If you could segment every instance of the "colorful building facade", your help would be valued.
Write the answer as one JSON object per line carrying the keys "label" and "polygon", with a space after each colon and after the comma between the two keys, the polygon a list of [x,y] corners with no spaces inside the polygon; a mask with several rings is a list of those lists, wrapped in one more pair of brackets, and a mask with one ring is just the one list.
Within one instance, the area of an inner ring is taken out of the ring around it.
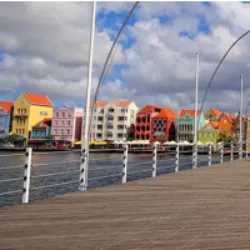
{"label": "colorful building facade", "polygon": [[218,122],[218,131],[219,135],[223,134],[223,133],[227,135],[228,136],[232,136],[233,134],[233,124],[234,120],[232,116],[230,114],[224,113],[226,114],[221,114],[221,115]]}
{"label": "colorful building facade", "polygon": [[12,123],[11,125],[12,112],[13,102],[0,101],[0,136],[7,136],[11,130],[10,131]]}
{"label": "colorful building facade", "polygon": [[51,135],[53,135],[55,140],[66,140],[71,142],[75,142],[76,141],[81,140],[82,123],[83,119],[83,109],[81,108],[76,107],[60,106],[62,107],[55,108],[53,112],[52,124],[51,129]]}
{"label": "colorful building facade", "polygon": [[212,143],[216,143],[219,137],[218,122],[214,121],[212,121],[206,124],[198,131],[198,135],[199,141],[203,143],[203,144],[211,142]]}
{"label": "colorful building facade", "polygon": [[222,113],[222,112],[217,109],[213,108],[210,108],[204,116],[205,116],[205,120],[207,120],[211,122],[212,121],[218,121],[218,120],[220,117]]}
{"label": "colorful building facade", "polygon": [[31,138],[32,127],[45,118],[52,118],[53,110],[53,104],[47,96],[43,95],[34,94],[28,93],[22,93],[17,99],[14,103],[14,108],[12,128],[12,133],[22,135],[28,139]]}
{"label": "colorful building facade", "polygon": [[[181,110],[177,119],[177,141],[184,141],[186,140],[190,142],[193,142],[194,136],[195,114],[195,110],[188,110],[182,109],[184,110]],[[198,132],[202,126],[203,127],[205,124],[205,118],[203,114],[202,114],[199,109],[197,115],[197,120],[198,124],[197,128]]]}
{"label": "colorful building facade", "polygon": [[34,126],[32,127],[31,138],[34,139],[44,139],[49,136],[51,135],[51,123],[52,119],[50,118],[45,118]]}
{"label": "colorful building facade", "polygon": [[150,105],[146,105],[143,109],[141,109],[137,115],[136,120],[136,126],[135,139],[138,140],[148,140],[152,141],[159,140],[165,141],[170,139],[170,140],[175,137],[175,130],[170,130],[171,125],[175,127],[176,124],[177,114],[171,109],[163,107]]}

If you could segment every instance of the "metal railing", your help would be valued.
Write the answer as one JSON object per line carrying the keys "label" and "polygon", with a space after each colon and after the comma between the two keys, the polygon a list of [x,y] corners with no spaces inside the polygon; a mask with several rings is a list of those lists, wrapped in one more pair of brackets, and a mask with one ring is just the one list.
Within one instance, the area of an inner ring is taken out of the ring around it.
{"label": "metal railing", "polygon": [[[165,145],[154,145],[153,148],[139,147],[132,150],[126,145],[118,149],[99,149],[91,150],[88,181],[88,187],[91,188],[119,183],[124,183],[137,179],[153,177],[164,174],[172,173],[203,166],[209,166],[246,157],[248,157],[248,142],[242,143],[242,147],[238,144],[232,143],[228,145],[218,144],[214,146],[211,144],[205,146],[197,147],[197,154],[193,145],[191,151],[189,145],[187,150],[183,150],[184,148],[182,144],[170,145],[175,150],[169,151]],[[13,159],[18,156],[24,156],[23,154],[12,154],[0,155],[0,206],[7,204],[11,196],[20,197],[21,203],[29,203],[30,201],[49,197],[54,195],[77,191],[79,186],[80,166],[80,160],[72,160],[68,159],[59,161],[39,162],[33,161],[32,157],[44,158],[57,155],[60,159],[63,155],[67,158],[70,153],[78,153],[77,151],[33,153],[31,148],[27,148],[25,153],[24,164],[9,166],[1,166],[1,156],[5,161],[9,157]],[[107,154],[100,156],[99,152],[108,153],[109,157],[107,159]],[[134,154],[137,150],[138,155]]]}

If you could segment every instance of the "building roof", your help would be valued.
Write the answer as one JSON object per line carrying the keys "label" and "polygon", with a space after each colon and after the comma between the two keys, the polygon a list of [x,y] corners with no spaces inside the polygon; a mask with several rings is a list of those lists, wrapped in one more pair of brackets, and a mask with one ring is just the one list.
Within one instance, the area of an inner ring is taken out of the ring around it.
{"label": "building roof", "polygon": [[219,116],[223,113],[217,109],[213,108],[210,109],[213,111],[216,116]]}
{"label": "building roof", "polygon": [[168,113],[168,111],[175,114],[175,113],[172,109],[160,106],[151,105],[147,105],[141,109],[138,113],[139,114],[147,113],[151,113],[154,112],[155,109],[160,109],[160,112],[159,113],[163,110],[167,111]]}
{"label": "building roof", "polygon": [[39,122],[35,125],[34,124],[33,128],[39,128],[44,127],[42,128],[51,127],[51,125],[52,119],[50,118],[45,118]]}
{"label": "building roof", "polygon": [[[186,115],[186,113],[190,113],[188,114],[192,117],[196,116],[195,115],[195,110],[189,110],[183,109],[179,112],[181,113],[178,115],[182,117]],[[200,110],[198,110],[197,115],[200,116],[200,112],[201,114]]]}
{"label": "building roof", "polygon": [[218,129],[219,122],[215,121],[210,121],[212,122],[209,122],[202,127],[201,130],[206,130],[209,125],[214,129]]}
{"label": "building roof", "polygon": [[[123,107],[127,107],[133,102],[131,101],[110,101],[110,102],[106,101],[100,101],[96,102],[96,107],[103,107],[110,103],[111,102],[113,103],[117,105],[118,106]],[[94,103],[92,103],[91,102],[90,107],[93,107],[94,105]]]}
{"label": "building roof", "polygon": [[53,104],[48,97],[49,96],[43,95],[34,94],[28,93],[24,93],[24,94],[30,103],[34,105],[49,106],[53,106]]}
{"label": "building roof", "polygon": [[2,108],[3,109],[5,113],[10,113],[11,109],[12,105],[13,107],[13,102],[0,101],[0,108]]}
{"label": "building roof", "polygon": [[160,113],[158,113],[155,117],[154,115],[154,119],[157,118],[155,119],[168,118],[177,119],[177,114],[173,111],[169,109],[165,108],[164,108],[162,109],[161,109]]}

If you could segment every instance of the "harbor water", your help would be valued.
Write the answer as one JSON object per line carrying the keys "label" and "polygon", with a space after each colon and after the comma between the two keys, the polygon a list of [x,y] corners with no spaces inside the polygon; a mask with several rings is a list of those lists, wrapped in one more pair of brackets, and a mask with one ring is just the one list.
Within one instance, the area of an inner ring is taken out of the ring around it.
{"label": "harbor water", "polygon": [[[78,191],[79,185],[80,152],[53,152],[45,153],[35,152],[32,157],[31,179],[30,192],[30,202],[48,198],[54,196]],[[24,152],[13,154],[13,152],[0,152],[0,194],[7,193],[6,195],[0,195],[0,206],[20,204],[22,199],[23,179],[25,157]],[[109,153],[94,153],[90,155],[89,177],[88,186],[91,189],[109,185],[121,183],[122,173],[123,153]],[[127,182],[132,181],[137,179],[148,178],[152,176],[152,154],[129,154]],[[175,169],[175,155],[158,155],[157,160],[157,175],[174,173]],[[192,168],[192,155],[180,155],[180,166],[179,171],[187,170]],[[208,165],[208,155],[199,155],[199,167]],[[213,156],[213,164],[219,163],[220,156]],[[17,193],[11,194],[7,194],[12,191],[17,191]],[[225,161],[229,161],[230,157],[225,157]]]}

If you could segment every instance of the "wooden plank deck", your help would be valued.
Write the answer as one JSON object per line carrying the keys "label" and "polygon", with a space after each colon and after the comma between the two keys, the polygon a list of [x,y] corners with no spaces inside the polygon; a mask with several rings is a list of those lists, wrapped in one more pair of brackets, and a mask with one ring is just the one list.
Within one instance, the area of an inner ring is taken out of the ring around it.
{"label": "wooden plank deck", "polygon": [[124,185],[115,185],[90,191],[86,193],[76,193],[62,196],[26,205],[14,206],[0,209],[0,249],[44,249],[48,250],[63,249],[84,249],[121,250],[125,249],[138,250],[194,249],[198,250],[205,249],[245,249],[250,250],[250,161],[243,160],[163,176],[152,179],[141,180],[128,183]]}

